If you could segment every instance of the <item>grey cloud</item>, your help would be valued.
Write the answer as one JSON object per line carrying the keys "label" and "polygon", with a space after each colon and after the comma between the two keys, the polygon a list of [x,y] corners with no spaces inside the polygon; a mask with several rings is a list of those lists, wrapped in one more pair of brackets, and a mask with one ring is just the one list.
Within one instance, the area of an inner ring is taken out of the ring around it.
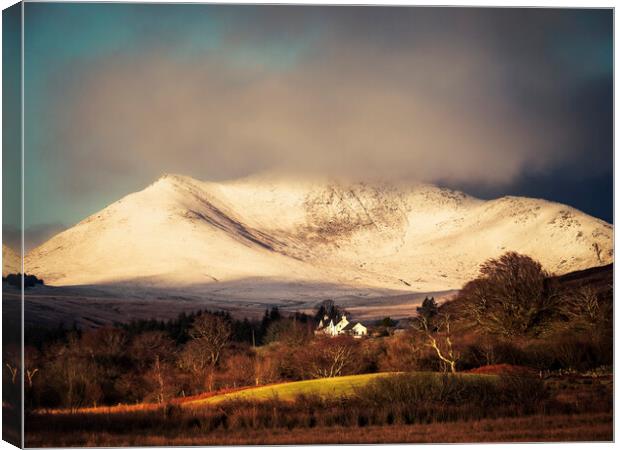
{"label": "grey cloud", "polygon": [[[100,188],[121,175],[147,180],[162,172],[179,172],[205,179],[231,178],[270,168],[324,172],[359,177],[415,178],[427,181],[466,182],[495,185],[509,184],[525,171],[543,171],[561,160],[578,158],[584,131],[574,124],[582,117],[576,112],[574,79],[553,77],[566,66],[537,52],[551,45],[548,31],[540,32],[540,21],[524,21],[521,31],[510,25],[516,17],[503,12],[490,21],[482,13],[458,15],[456,11],[426,10],[416,16],[390,9],[356,15],[339,9],[319,13],[325,20],[300,21],[300,40],[315,27],[323,33],[292,67],[275,68],[252,61],[230,61],[222,52],[191,60],[176,58],[171,48],[161,47],[131,57],[120,55],[71,66],[71,76],[61,84],[51,108],[56,119],[54,146],[67,164],[62,182],[77,192]],[[261,15],[252,27],[242,27],[224,40],[231,52],[253,39],[270,41],[268,14]],[[521,44],[514,40],[530,31]],[[571,21],[564,18],[559,24],[565,28]],[[289,23],[286,34],[296,33]],[[281,15],[270,18],[281,24]],[[498,29],[504,21],[507,29]]]}
{"label": "grey cloud", "polygon": [[[68,227],[59,223],[53,223],[51,224],[43,224],[28,226],[24,231],[24,248],[26,252],[47,241],[48,239],[66,229]],[[8,226],[3,226],[3,243],[11,248],[15,250],[21,248],[21,232],[19,228]]]}

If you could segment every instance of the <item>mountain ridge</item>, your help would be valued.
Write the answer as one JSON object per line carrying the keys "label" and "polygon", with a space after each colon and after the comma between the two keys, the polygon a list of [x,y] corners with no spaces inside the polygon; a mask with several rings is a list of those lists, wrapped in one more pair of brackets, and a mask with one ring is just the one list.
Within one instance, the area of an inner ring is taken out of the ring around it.
{"label": "mountain ridge", "polygon": [[141,191],[128,195],[52,238],[26,255],[26,269],[54,285],[112,283],[121,280],[146,280],[150,283],[178,286],[257,278],[310,282],[325,282],[371,288],[423,291],[456,289],[477,274],[479,263],[510,250],[528,254],[541,262],[549,271],[559,274],[613,262],[613,229],[611,225],[568,206],[540,199],[508,196],[486,202],[461,192],[421,183],[376,183],[263,175],[222,182],[203,182],[183,175],[165,174]]}

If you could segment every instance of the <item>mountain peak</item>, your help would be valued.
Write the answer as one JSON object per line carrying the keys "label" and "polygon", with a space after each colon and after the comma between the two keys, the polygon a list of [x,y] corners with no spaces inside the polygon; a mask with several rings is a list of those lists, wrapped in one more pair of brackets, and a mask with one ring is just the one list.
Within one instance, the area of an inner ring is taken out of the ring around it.
{"label": "mountain peak", "polygon": [[369,183],[262,173],[256,176],[221,182],[203,182],[180,174],[165,174],[145,190],[129,195],[48,241],[27,256],[28,269],[51,284],[81,284],[114,283],[120,280],[147,279],[169,284],[198,284],[259,278],[269,280],[309,281],[372,288],[427,291],[457,288],[476,275],[480,264],[507,251],[516,251],[536,258],[549,270],[558,274],[613,262],[613,227],[563,204],[512,196],[487,202],[459,192],[421,183]]}
{"label": "mountain peak", "polygon": [[186,175],[170,173],[164,173],[152,184],[163,183],[190,183],[198,181]]}

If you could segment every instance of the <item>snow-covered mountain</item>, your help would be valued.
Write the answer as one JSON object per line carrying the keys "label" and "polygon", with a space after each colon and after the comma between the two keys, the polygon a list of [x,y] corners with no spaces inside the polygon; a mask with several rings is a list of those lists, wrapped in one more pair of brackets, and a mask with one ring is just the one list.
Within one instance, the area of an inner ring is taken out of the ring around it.
{"label": "snow-covered mountain", "polygon": [[358,287],[410,291],[434,291],[458,288],[477,274],[481,262],[510,250],[530,255],[557,274],[613,262],[613,226],[565,205],[537,199],[509,197],[485,201],[454,191],[423,184],[410,185],[353,183],[328,180],[293,179],[280,176],[259,176],[221,183],[203,182],[184,176],[166,175],[142,191],[129,195],[54,237],[28,254],[25,261],[26,270],[44,279],[48,285],[70,285],[124,283],[177,287],[239,281],[247,284],[248,280],[331,283]]}
{"label": "snow-covered mountain", "polygon": [[21,272],[21,259],[19,255],[13,250],[9,247],[3,244],[2,247],[2,275],[3,277],[13,273],[14,274]]}

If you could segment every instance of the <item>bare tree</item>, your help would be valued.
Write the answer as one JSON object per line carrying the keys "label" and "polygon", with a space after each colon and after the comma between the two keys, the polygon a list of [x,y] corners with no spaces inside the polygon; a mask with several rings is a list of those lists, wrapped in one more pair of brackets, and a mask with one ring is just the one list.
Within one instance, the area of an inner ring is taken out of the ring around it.
{"label": "bare tree", "polygon": [[208,390],[213,390],[213,383],[214,371],[220,360],[222,352],[227,343],[229,342],[232,332],[230,323],[220,316],[212,314],[202,314],[196,318],[189,334],[192,340],[186,344],[184,349],[180,356],[179,362],[182,367],[188,370],[197,376],[204,376],[206,386]]}
{"label": "bare tree", "polygon": [[158,403],[163,403],[172,387],[168,373],[170,369],[170,364],[174,357],[174,343],[165,333],[156,331],[143,333],[137,336],[132,343],[131,348],[131,353],[139,369],[145,372],[143,376],[150,388],[155,393],[155,397]]}
{"label": "bare tree", "polygon": [[60,343],[51,347],[52,356],[50,364],[45,367],[52,377],[57,379],[59,384],[59,391],[63,393],[62,401],[66,407],[77,408],[86,405],[96,406],[103,396],[100,383],[103,378],[100,366],[96,361],[96,356],[93,352],[91,347],[80,340],[76,334],[70,335],[66,343]]}
{"label": "bare tree", "polygon": [[189,372],[195,380],[200,380],[201,387],[207,387],[209,383],[208,375],[211,364],[209,355],[203,349],[199,341],[193,340],[186,343],[179,356],[178,361],[180,368]]}
{"label": "bare tree", "polygon": [[27,395],[31,395],[35,377],[39,372],[41,370],[39,369],[41,356],[37,349],[30,346],[24,347],[24,361],[25,369],[24,373],[25,377],[25,387]]}
{"label": "bare tree", "polygon": [[93,358],[97,357],[100,358],[113,359],[125,354],[128,345],[126,333],[122,329],[111,327],[103,327],[92,332],[84,334],[75,344],[84,354],[88,354]]}
{"label": "bare tree", "polygon": [[268,328],[264,339],[266,343],[279,342],[289,347],[299,347],[304,345],[309,341],[313,334],[311,324],[303,324],[290,319],[285,319],[271,323]]}
{"label": "bare tree", "polygon": [[253,350],[244,346],[236,346],[238,347],[226,351],[226,355],[222,362],[221,367],[218,371],[218,380],[225,387],[230,387],[247,386],[256,382],[255,359],[255,355]]}
{"label": "bare tree", "polygon": [[190,337],[199,342],[201,347],[207,356],[212,366],[217,366],[223,349],[230,339],[232,332],[230,323],[220,316],[213,314],[202,314],[196,318],[192,327],[189,332]]}
{"label": "bare tree", "polygon": [[497,360],[496,355],[496,349],[495,347],[496,339],[495,339],[487,333],[483,333],[480,337],[478,344],[482,359],[482,363],[485,365],[491,365],[496,364]]}
{"label": "bare tree", "polygon": [[8,370],[10,375],[11,380],[11,384],[15,385],[17,381],[17,376],[19,372],[19,367],[16,365],[11,364],[13,363],[5,363],[5,368],[6,366]]}
{"label": "bare tree", "polygon": [[354,368],[358,361],[357,346],[352,338],[345,336],[335,338],[325,337],[316,338],[312,345],[308,348],[308,359],[303,362],[308,363],[310,375],[317,378],[342,376],[346,371],[350,371]]}
{"label": "bare tree", "polygon": [[[9,378],[12,385],[16,385],[18,382],[18,376],[20,373],[21,360],[21,356],[20,347],[16,345],[7,345],[3,350],[3,358],[4,366],[8,371]],[[4,374],[3,379],[4,381]]]}
{"label": "bare tree", "polygon": [[157,403],[162,404],[166,400],[166,396],[168,385],[164,372],[164,366],[161,360],[159,355],[157,354],[154,359],[151,369],[146,373],[146,379],[154,383],[155,392],[155,396]]}
{"label": "bare tree", "polygon": [[589,332],[595,332],[610,327],[613,316],[613,307],[612,302],[597,294],[597,292],[592,286],[583,286],[564,295],[561,307],[561,313],[568,319],[567,326],[579,328]]}
{"label": "bare tree", "polygon": [[541,265],[530,257],[513,252],[509,252],[496,259],[490,259],[481,266],[479,277],[465,285],[459,296],[468,317],[485,332],[510,338],[532,334],[539,334],[557,310],[560,297],[549,278],[549,273],[544,270]]}
{"label": "bare tree", "polygon": [[424,339],[419,333],[408,330],[407,332],[387,338],[384,342],[384,352],[378,352],[380,354],[378,363],[381,371],[396,372],[406,372],[413,371],[418,369],[420,360],[424,346]]}
{"label": "bare tree", "polygon": [[274,367],[273,359],[267,355],[255,351],[253,359],[253,368],[254,382],[256,386],[267,383],[273,381],[277,379],[277,375],[276,371]]}
{"label": "bare tree", "polygon": [[421,315],[416,318],[416,328],[426,336],[426,345],[432,349],[440,360],[449,368],[452,373],[456,373],[456,365],[458,361],[459,355],[454,349],[453,340],[451,332],[451,319],[449,314],[443,313],[439,313],[433,319],[429,319],[427,316]]}
{"label": "bare tree", "polygon": [[130,351],[133,359],[140,369],[147,369],[153,366],[158,358],[161,361],[168,361],[172,359],[174,355],[175,346],[173,341],[164,332],[156,331],[151,331],[139,334],[133,340],[130,347]]}

